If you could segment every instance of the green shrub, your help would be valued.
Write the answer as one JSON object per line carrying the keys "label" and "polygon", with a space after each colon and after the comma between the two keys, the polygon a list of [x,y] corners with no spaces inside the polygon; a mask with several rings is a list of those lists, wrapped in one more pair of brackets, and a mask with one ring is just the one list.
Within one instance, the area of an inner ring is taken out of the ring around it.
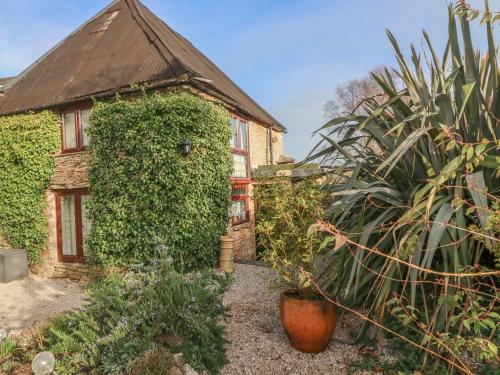
{"label": "green shrub", "polygon": [[1,366],[12,358],[16,350],[18,349],[17,344],[14,340],[8,338],[1,342],[0,343],[0,370],[4,370],[3,366]]}
{"label": "green shrub", "polygon": [[219,297],[225,287],[225,280],[217,280],[208,274],[198,274],[183,275],[176,272],[170,262],[164,261],[159,266],[141,267],[123,276],[115,274],[92,286],[89,291],[90,303],[84,310],[69,314],[52,322],[44,334],[44,343],[43,348],[52,351],[58,358],[57,373],[62,374],[90,373],[101,374],[117,374],[133,367],[145,353],[159,346],[166,348],[172,353],[182,352],[186,361],[194,368],[216,373],[226,361],[224,331],[221,321],[226,312]]}
{"label": "green shrub", "polygon": [[[103,264],[121,266],[147,261],[154,257],[158,246],[164,247],[177,265],[188,270],[214,264],[218,247],[218,239],[227,230],[230,190],[230,175],[232,164],[229,144],[230,138],[230,128],[228,124],[228,113],[220,106],[196,96],[186,93],[145,95],[134,100],[118,100],[96,103],[90,117],[91,155],[89,174],[92,194],[90,209],[93,223],[91,237],[92,261]],[[186,158],[181,151],[181,145],[184,139],[192,140],[192,154]]]}
{"label": "green shrub", "polygon": [[147,351],[140,357],[135,360],[123,374],[126,375],[169,375],[173,365],[173,356],[166,348],[160,347],[154,347]]}
{"label": "green shrub", "polygon": [[315,273],[315,269],[313,261],[315,256],[321,252],[321,236],[313,230],[313,225],[325,217],[324,207],[326,203],[326,195],[319,184],[309,181],[303,181],[297,184],[292,184],[288,179],[266,185],[260,185],[256,188],[255,195],[259,207],[257,218],[256,230],[259,245],[263,250],[261,254],[261,259],[270,264],[288,286],[298,290],[303,298],[311,298],[312,288],[308,277],[303,271]]}
{"label": "green shrub", "polygon": [[59,118],[52,112],[45,111],[37,114],[32,113],[5,117],[0,117],[0,238],[8,242],[11,246],[26,249],[31,264],[39,263],[41,251],[45,248],[47,237],[47,225],[44,212],[46,205],[44,194],[49,184],[54,168],[54,161],[53,156],[60,146]]}
{"label": "green shrub", "polygon": [[422,355],[418,365],[431,363],[430,356],[465,373],[471,373],[476,361],[497,367],[500,319],[498,312],[498,283],[500,256],[498,232],[500,198],[500,146],[499,140],[500,96],[498,53],[491,18],[483,17],[484,37],[488,47],[487,53],[481,54],[473,47],[469,21],[475,14],[459,3],[460,17],[449,8],[449,44],[441,58],[436,53],[425,32],[427,62],[412,46],[410,62],[403,54],[393,35],[388,33],[398,62],[403,91],[396,86],[389,71],[373,75],[384,95],[364,99],[360,104],[363,113],[333,119],[321,129],[328,133],[311,158],[319,158],[331,167],[331,182],[328,186],[335,199],[330,209],[329,223],[325,225],[337,243],[333,258],[339,265],[331,268],[330,293],[340,295],[342,304],[363,307],[368,317],[376,317],[387,330],[389,321],[398,325],[390,332],[400,334]]}

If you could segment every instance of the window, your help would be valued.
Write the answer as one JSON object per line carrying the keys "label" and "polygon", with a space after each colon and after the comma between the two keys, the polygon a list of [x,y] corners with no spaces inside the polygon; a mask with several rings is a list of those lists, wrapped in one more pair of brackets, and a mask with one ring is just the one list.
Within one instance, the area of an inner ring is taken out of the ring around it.
{"label": "window", "polygon": [[62,118],[62,148],[63,152],[79,151],[85,149],[89,143],[89,139],[86,131],[89,125],[89,119],[90,109],[83,110],[74,110],[63,113]]}
{"label": "window", "polygon": [[58,253],[60,261],[69,262],[84,262],[85,258],[88,254],[87,241],[90,232],[91,224],[88,215],[88,201],[90,197],[86,190],[80,190],[78,191],[72,191],[56,192],[56,199],[57,224],[58,240]]}
{"label": "window", "polygon": [[232,180],[233,182],[231,198],[232,202],[231,209],[231,221],[233,225],[241,224],[249,220],[249,215],[248,184],[250,180],[249,153],[248,122],[235,116],[231,116],[230,121],[232,133],[231,144],[233,160],[233,165]]}
{"label": "window", "polygon": [[63,149],[74,149],[77,147],[76,130],[76,123],[75,112],[70,112],[72,113],[67,113],[63,115]]}
{"label": "window", "polygon": [[80,113],[80,125],[81,123],[80,130],[80,134],[82,142],[82,146],[86,148],[89,144],[89,140],[88,135],[86,131],[89,125],[89,117],[90,111],[91,110],[87,109],[85,110],[81,110]]}
{"label": "window", "polygon": [[231,198],[232,202],[231,209],[231,221],[233,225],[241,224],[249,220],[248,190],[248,185],[233,185],[232,190]]}
{"label": "window", "polygon": [[230,121],[232,132],[231,146],[233,154],[233,171],[232,175],[233,179],[250,179],[249,168],[249,153],[248,130],[248,123],[245,121],[236,117],[231,117]]}
{"label": "window", "polygon": [[232,174],[233,178],[248,178],[247,158],[246,156],[241,154],[233,153],[233,170]]}

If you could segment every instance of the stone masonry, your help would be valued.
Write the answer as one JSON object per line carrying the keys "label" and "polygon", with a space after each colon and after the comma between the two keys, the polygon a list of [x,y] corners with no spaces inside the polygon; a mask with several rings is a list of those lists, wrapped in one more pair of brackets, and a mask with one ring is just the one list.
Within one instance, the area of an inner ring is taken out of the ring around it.
{"label": "stone masonry", "polygon": [[[87,171],[90,153],[83,151],[66,154],[60,153],[55,156],[56,165],[54,174],[51,179],[50,186],[46,194],[48,231],[49,231],[47,251],[44,255],[44,263],[43,272],[50,276],[57,277],[70,277],[76,279],[87,278],[91,271],[88,266],[76,263],[63,263],[58,261],[56,212],[54,191],[61,190],[88,188],[89,185]],[[283,152],[283,133],[271,130],[254,121],[249,121],[249,128],[250,162],[252,170],[262,165],[276,164]],[[253,199],[253,185],[249,184],[249,204],[250,218],[248,222],[233,226],[229,226],[228,233],[234,240],[234,255],[236,259],[255,259],[256,254],[255,231],[255,207]],[[269,149],[270,142],[272,146],[272,154]]]}

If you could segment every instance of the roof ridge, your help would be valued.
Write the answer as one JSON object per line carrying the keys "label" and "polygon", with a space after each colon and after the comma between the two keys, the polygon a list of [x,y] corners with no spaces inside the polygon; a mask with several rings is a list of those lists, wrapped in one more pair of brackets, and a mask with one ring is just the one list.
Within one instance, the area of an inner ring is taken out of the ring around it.
{"label": "roof ridge", "polygon": [[[125,2],[131,11],[132,17],[143,31],[151,42],[153,43],[167,64],[170,65],[177,75],[182,74],[189,70],[175,54],[172,50],[162,39],[143,15],[141,7],[149,11],[139,0],[125,0]],[[169,58],[166,54],[170,55],[174,60],[176,64],[172,65],[169,62]],[[186,71],[179,70],[179,65]]]}

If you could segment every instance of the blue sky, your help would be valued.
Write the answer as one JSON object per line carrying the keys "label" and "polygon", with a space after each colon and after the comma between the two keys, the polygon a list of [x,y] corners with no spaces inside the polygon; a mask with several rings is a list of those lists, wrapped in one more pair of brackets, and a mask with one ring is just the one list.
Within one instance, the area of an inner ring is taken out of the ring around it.
{"label": "blue sky", "polygon": [[[286,153],[299,159],[305,156],[314,144],[311,133],[325,122],[322,109],[324,104],[333,94],[337,85],[343,81],[362,76],[378,65],[394,66],[395,62],[384,29],[389,28],[396,36],[406,52],[411,41],[420,47],[422,43],[421,30],[425,29],[429,32],[437,50],[441,51],[446,40],[447,24],[447,0],[198,0],[142,0],[150,9],[220,66],[226,73],[289,129],[286,139]],[[16,75],[55,44],[110,2],[110,0],[0,0],[0,76]],[[500,9],[500,0],[490,0],[491,8]],[[481,6],[482,0],[467,1],[474,6]]]}

